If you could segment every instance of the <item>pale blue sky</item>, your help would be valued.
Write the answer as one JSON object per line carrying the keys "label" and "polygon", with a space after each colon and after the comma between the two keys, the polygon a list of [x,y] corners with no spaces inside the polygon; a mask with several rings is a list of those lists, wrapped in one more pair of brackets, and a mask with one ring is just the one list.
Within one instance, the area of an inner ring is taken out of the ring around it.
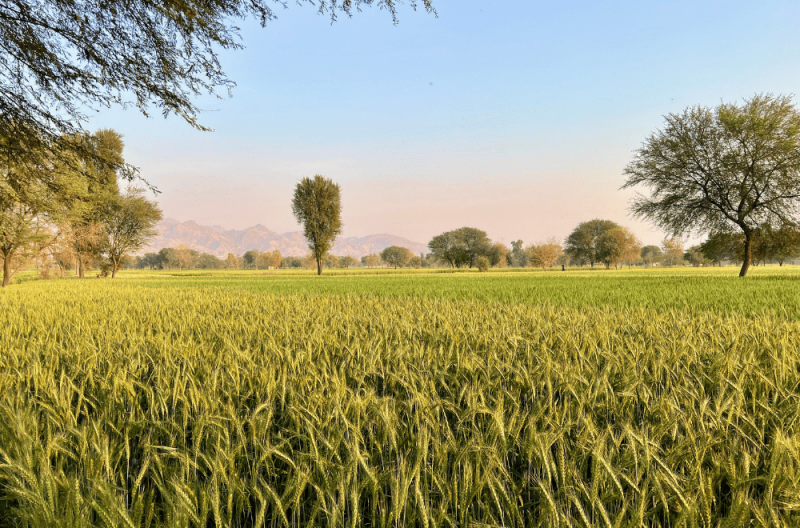
{"label": "pale blue sky", "polygon": [[401,6],[399,25],[393,26],[388,13],[371,8],[332,25],[311,6],[290,5],[263,30],[253,20],[241,24],[244,50],[222,54],[224,71],[238,84],[229,100],[201,99],[202,122],[216,131],[197,133],[177,117],[144,119],[133,110],[105,110],[90,121],[89,128],[113,127],[126,137],[126,158],[163,192],[158,199],[167,217],[238,229],[260,223],[278,232],[298,230],[290,209],[291,192],[298,178],[320,173],[342,184],[345,236],[387,232],[425,243],[438,232],[467,225],[485,229],[494,240],[564,238],[579,221],[601,216],[628,225],[647,243],[658,242],[664,235],[628,217],[627,204],[633,192],[617,190],[624,180],[622,170],[644,138],[663,123],[662,115],[696,104],[710,105],[742,99],[758,92],[797,93],[800,82],[800,3],[787,1],[625,2],[435,0],[439,18]]}

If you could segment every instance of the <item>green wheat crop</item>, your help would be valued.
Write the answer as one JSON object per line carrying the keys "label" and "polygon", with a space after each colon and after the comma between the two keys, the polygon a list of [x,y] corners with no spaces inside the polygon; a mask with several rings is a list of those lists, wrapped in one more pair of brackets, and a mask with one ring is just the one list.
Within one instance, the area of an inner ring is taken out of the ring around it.
{"label": "green wheat crop", "polygon": [[555,307],[464,300],[317,294],[279,295],[218,288],[145,288],[129,282],[58,281],[26,284],[0,293],[0,526],[351,527],[473,527],[484,526],[719,527],[800,525],[800,323],[773,313],[744,317],[680,309]]}

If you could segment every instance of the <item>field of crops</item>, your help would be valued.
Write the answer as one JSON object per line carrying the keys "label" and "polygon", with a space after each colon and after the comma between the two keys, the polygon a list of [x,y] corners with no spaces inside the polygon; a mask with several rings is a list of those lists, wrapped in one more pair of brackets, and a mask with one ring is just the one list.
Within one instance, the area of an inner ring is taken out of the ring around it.
{"label": "field of crops", "polygon": [[800,322],[800,273],[766,268],[743,282],[729,270],[672,272],[333,275],[321,278],[299,275],[130,273],[117,280],[31,281],[0,290],[0,526],[226,526],[377,526],[490,526],[719,527],[800,525]]}

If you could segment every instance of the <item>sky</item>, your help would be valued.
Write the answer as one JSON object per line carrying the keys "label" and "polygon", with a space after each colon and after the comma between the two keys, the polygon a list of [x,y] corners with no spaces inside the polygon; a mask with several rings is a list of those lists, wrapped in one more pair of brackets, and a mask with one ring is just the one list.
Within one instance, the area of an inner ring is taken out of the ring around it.
{"label": "sky", "polygon": [[740,101],[757,93],[796,94],[800,85],[800,4],[795,1],[643,1],[433,0],[439,17],[401,5],[397,26],[386,11],[371,7],[333,24],[309,5],[278,8],[278,18],[263,28],[254,20],[240,21],[243,50],[220,53],[224,72],[237,83],[230,98],[199,97],[200,121],[214,132],[198,132],[176,116],[145,118],[134,109],[111,108],[95,114],[87,128],[113,128],[124,135],[126,160],[141,169],[142,176],[159,189],[158,201],[166,217],[235,229],[261,224],[278,233],[300,230],[290,208],[293,188],[302,177],[320,174],[341,184],[344,237],[388,233],[425,243],[438,233],[464,226],[483,228],[494,241],[564,239],[580,222],[595,218],[609,219],[631,228],[645,244],[659,243],[665,235],[645,221],[631,218],[627,207],[636,190],[621,190],[624,169],[646,137],[664,124],[663,116],[694,106]]}

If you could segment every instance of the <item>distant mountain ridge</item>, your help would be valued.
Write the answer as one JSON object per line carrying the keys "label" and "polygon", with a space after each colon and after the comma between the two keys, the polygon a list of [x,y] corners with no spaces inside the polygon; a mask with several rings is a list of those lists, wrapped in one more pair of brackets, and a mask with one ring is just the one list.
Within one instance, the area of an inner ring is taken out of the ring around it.
{"label": "distant mountain ridge", "polygon": [[[302,256],[308,254],[308,245],[301,232],[277,233],[260,224],[241,230],[230,230],[220,226],[203,226],[192,220],[183,222],[168,218],[159,223],[157,227],[159,234],[142,252],[156,252],[165,247],[176,247],[182,244],[198,251],[224,258],[229,252],[240,255],[249,250],[270,251],[277,249],[285,256]],[[339,237],[330,253],[340,256],[348,255],[358,258],[371,253],[378,253],[387,247],[394,245],[406,247],[416,254],[429,252],[427,246],[398,236],[387,234],[375,234],[362,237]]]}

